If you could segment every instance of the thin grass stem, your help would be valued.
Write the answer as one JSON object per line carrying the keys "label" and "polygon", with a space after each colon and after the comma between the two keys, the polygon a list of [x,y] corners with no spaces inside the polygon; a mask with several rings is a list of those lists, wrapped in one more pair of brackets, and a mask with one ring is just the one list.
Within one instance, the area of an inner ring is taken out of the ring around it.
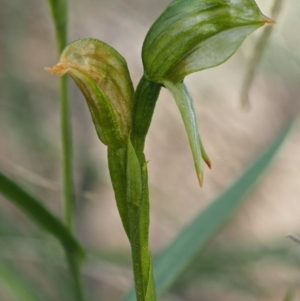
{"label": "thin grass stem", "polygon": [[70,271],[73,279],[73,283],[75,299],[74,301],[84,301],[84,297],[81,280],[80,269],[78,262],[78,255],[71,251],[73,250],[67,250],[66,248],[66,255]]}
{"label": "thin grass stem", "polygon": [[60,77],[60,111],[61,133],[62,159],[62,166],[63,188],[64,207],[65,217],[65,222],[67,226],[71,232],[73,231],[74,217],[74,192],[72,174],[73,169],[72,166],[72,143],[70,113],[70,109],[68,96],[67,83],[67,76]]}
{"label": "thin grass stem", "polygon": [[[74,190],[72,174],[73,173],[72,158],[72,134],[71,129],[70,108],[68,94],[68,84],[66,75],[60,78],[60,111],[61,133],[62,161],[62,177],[63,191],[64,207],[65,223],[71,233],[73,232],[74,222],[74,205],[75,201],[74,196]],[[68,7],[67,0],[62,0],[58,1],[48,0],[49,7],[52,15],[55,27],[56,39],[58,54],[59,56],[67,44]],[[71,276],[73,280],[74,290],[74,296],[76,301],[84,301],[83,289],[81,281],[79,261],[78,257],[70,248],[65,248],[66,254]]]}

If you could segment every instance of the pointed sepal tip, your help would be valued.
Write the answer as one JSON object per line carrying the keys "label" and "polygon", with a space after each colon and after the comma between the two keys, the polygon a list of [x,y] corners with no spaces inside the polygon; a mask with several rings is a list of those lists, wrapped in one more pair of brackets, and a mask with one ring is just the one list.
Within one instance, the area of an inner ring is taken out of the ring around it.
{"label": "pointed sepal tip", "polygon": [[203,186],[203,174],[198,172],[197,171],[197,176],[199,184],[202,189]]}
{"label": "pointed sepal tip", "polygon": [[262,17],[263,21],[267,24],[274,25],[272,24],[276,24],[276,21],[264,15]]}

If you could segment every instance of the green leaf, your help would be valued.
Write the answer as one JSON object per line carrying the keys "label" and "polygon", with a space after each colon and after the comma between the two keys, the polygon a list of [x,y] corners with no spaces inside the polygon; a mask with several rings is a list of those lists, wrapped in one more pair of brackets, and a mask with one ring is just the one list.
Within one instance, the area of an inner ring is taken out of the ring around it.
{"label": "green leaf", "polygon": [[[157,293],[159,297],[171,287],[193,261],[204,249],[210,241],[233,215],[249,193],[254,187],[258,180],[269,166],[276,153],[284,141],[290,131],[294,121],[291,119],[266,150],[261,153],[237,179],[237,180],[231,185],[205,209],[201,212],[186,226],[160,255],[154,263],[154,275]],[[134,301],[133,293],[129,293],[125,299],[127,301]]]}
{"label": "green leaf", "polygon": [[166,291],[176,280],[221,228],[232,216],[245,199],[247,195],[257,182],[258,179],[267,168],[279,148],[282,144],[290,130],[292,122],[289,122],[265,151],[239,176],[237,180],[202,212],[187,226],[179,234],[176,238],[163,252],[155,263],[154,268],[154,273],[157,286],[157,292],[160,294]]}
{"label": "green leaf", "polygon": [[75,252],[82,257],[83,255],[83,250],[80,245],[61,221],[56,217],[42,205],[42,202],[27,192],[18,184],[1,172],[0,173],[0,193],[22,210],[28,217],[38,225],[56,237],[66,249],[72,252]]}
{"label": "green leaf", "polygon": [[221,228],[232,216],[245,199],[250,190],[256,184],[258,179],[266,169],[289,132],[292,124],[290,121],[265,151],[247,168],[243,174],[239,176],[237,180],[202,212],[187,226],[179,234],[176,238],[164,251],[159,257],[154,266],[154,273],[157,285],[157,292],[160,294],[173,284],[189,265]]}

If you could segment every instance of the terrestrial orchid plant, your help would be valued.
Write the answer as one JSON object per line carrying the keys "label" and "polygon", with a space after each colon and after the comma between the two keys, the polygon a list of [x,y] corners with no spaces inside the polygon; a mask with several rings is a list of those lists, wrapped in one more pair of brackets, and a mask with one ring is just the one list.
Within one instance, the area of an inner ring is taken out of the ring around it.
{"label": "terrestrial orchid plant", "polygon": [[143,43],[142,54],[144,73],[135,91],[125,59],[114,49],[104,42],[90,38],[80,39],[67,46],[61,54],[59,62],[53,67],[45,70],[60,76],[67,74],[71,76],[85,97],[98,136],[101,142],[107,146],[109,170],[118,210],[126,233],[131,246],[136,296],[138,301],[156,300],[155,285],[148,241],[149,233],[149,201],[147,163],[144,152],[145,141],[155,107],[161,88],[166,88],[172,95],[180,112],[187,134],[200,187],[203,183],[203,161],[211,168],[211,162],[204,148],[198,129],[198,124],[191,95],[184,81],[185,77],[191,73],[218,66],[227,60],[236,52],[247,36],[267,23],[271,25],[274,21],[263,15],[254,0],[173,0],[150,28]]}
{"label": "terrestrial orchid plant", "polygon": [[[66,75],[70,75],[83,94],[89,109],[99,140],[107,147],[109,172],[120,217],[131,248],[135,289],[130,290],[124,301],[153,301],[171,286],[224,225],[242,202],[244,197],[254,186],[261,174],[266,169],[287,135],[293,123],[293,117],[274,140],[232,184],[193,219],[175,238],[153,262],[149,248],[149,198],[147,162],[144,152],[145,142],[157,100],[162,88],[166,88],[172,95],[180,112],[187,133],[199,184],[203,185],[204,162],[211,168],[211,163],[201,140],[192,97],[184,81],[185,77],[191,73],[218,66],[230,58],[250,34],[267,23],[272,24],[273,20],[263,15],[254,0],[173,0],[153,24],[147,34],[142,47],[142,57],[144,72],[135,90],[125,59],[114,49],[104,42],[90,38],[78,40],[67,46],[67,0],[47,0],[54,20],[59,57],[59,61],[53,68],[45,68],[49,72],[60,76],[60,85],[63,195],[65,216],[63,222],[45,207],[41,200],[28,192],[19,184],[0,170],[0,193],[17,206],[40,228],[57,238],[65,252],[74,292],[70,300],[77,301],[86,300],[81,279],[81,266],[86,252],[74,235],[74,191],[72,177],[72,158],[70,116]],[[19,282],[13,287],[11,277],[7,280],[0,262],[0,283],[4,279],[14,294],[19,294],[18,300],[42,300],[32,296],[32,291],[26,290],[24,284],[21,290],[14,290],[15,286],[20,288]],[[274,0],[274,12],[279,10],[282,0]],[[251,72],[246,87],[246,92],[255,72]]]}

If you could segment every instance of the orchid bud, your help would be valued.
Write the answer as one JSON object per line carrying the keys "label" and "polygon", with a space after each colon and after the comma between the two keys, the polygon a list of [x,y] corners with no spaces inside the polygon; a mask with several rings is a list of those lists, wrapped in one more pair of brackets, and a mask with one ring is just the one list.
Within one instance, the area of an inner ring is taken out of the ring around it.
{"label": "orchid bud", "polygon": [[203,160],[210,167],[210,162],[202,144],[198,130],[196,117],[191,96],[183,81],[186,76],[194,72],[214,67],[221,64],[230,58],[239,47],[247,36],[266,23],[274,23],[274,21],[264,16],[259,9],[254,0],[174,0],[151,27],[144,41],[142,55],[144,67],[144,75],[147,80],[163,85],[170,91],[174,98],[182,116],[188,136],[200,185],[203,181]]}
{"label": "orchid bud", "polygon": [[93,39],[80,39],[68,45],[62,53],[58,64],[51,68],[45,68],[47,71],[60,76],[67,74],[71,76],[85,97],[99,138],[104,144],[113,148],[118,148],[126,146],[131,128],[132,103],[133,99],[134,91],[125,59],[115,50],[104,42]]}

